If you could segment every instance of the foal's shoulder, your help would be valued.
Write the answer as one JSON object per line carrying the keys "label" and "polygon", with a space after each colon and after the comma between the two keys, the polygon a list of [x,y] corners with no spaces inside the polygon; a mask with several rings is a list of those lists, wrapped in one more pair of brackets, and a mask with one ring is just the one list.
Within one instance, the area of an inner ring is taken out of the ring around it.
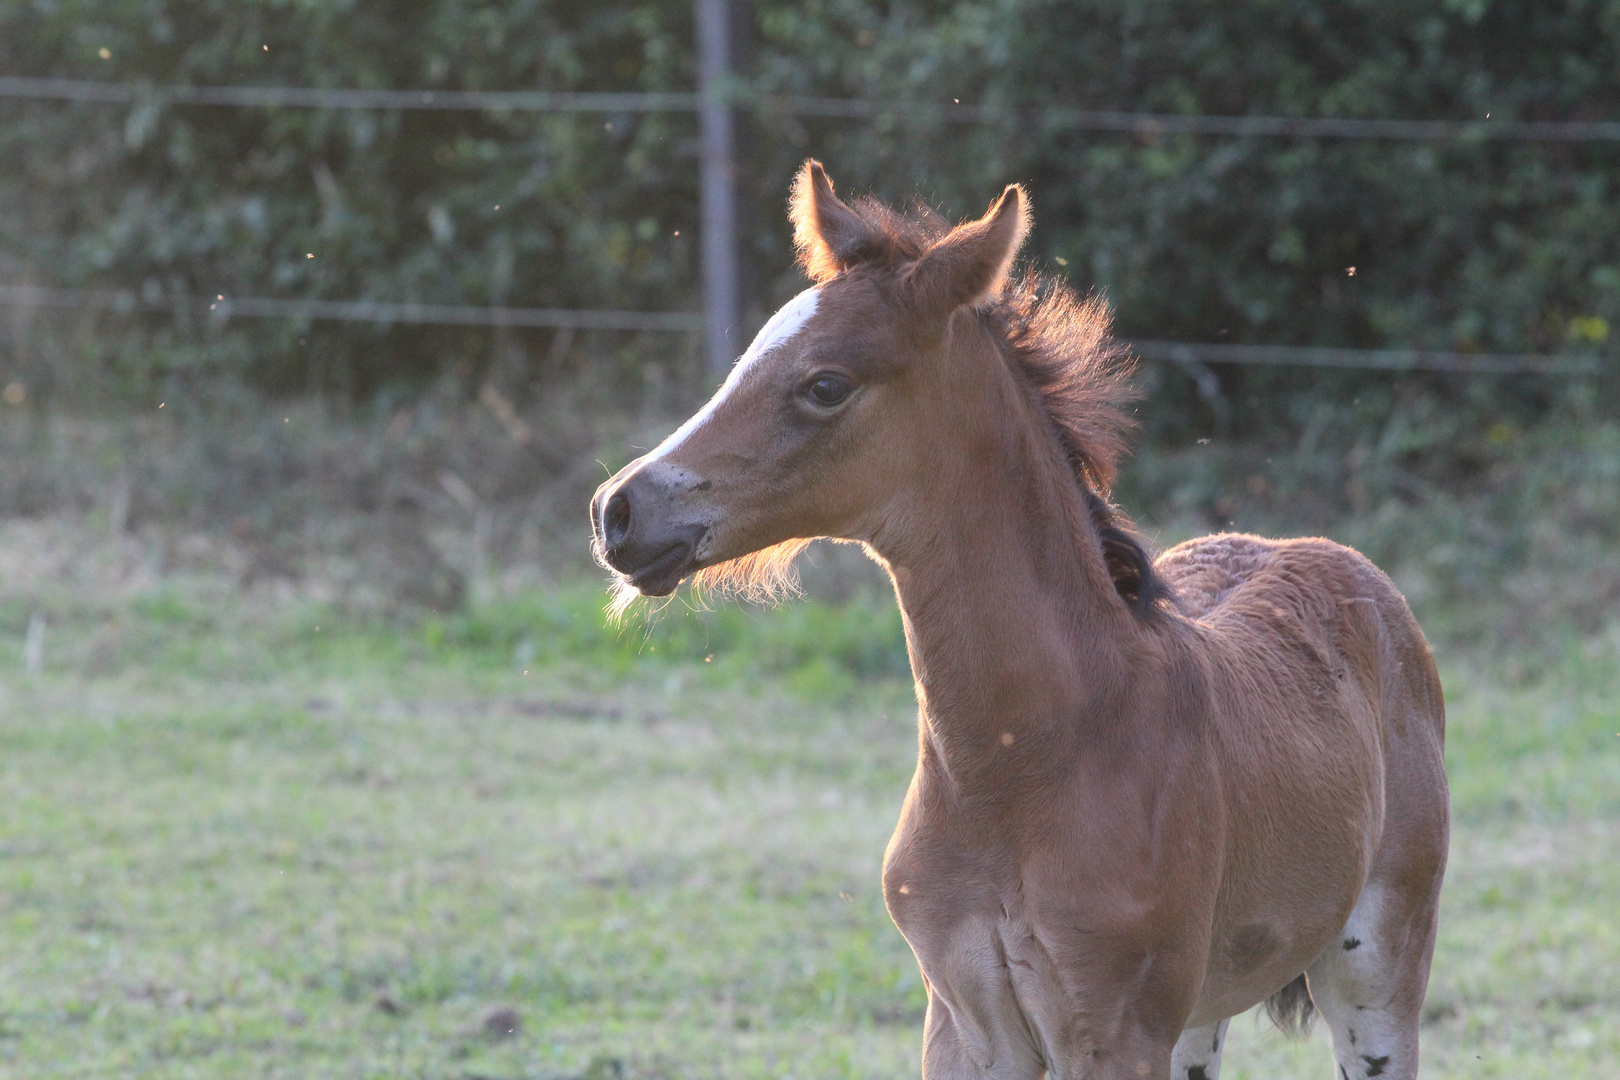
{"label": "foal's shoulder", "polygon": [[1281,590],[1285,592],[1350,589],[1360,591],[1356,586],[1384,577],[1362,554],[1324,538],[1270,539],[1246,534],[1220,533],[1187,541],[1162,554],[1154,567],[1175,591],[1182,614],[1194,620],[1221,606],[1239,592]]}

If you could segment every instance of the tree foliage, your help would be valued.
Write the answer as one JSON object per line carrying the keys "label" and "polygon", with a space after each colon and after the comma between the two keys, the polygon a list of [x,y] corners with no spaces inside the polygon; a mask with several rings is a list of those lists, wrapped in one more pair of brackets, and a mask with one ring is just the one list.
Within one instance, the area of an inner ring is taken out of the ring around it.
{"label": "tree foliage", "polygon": [[[1008,179],[1030,184],[1038,217],[1031,260],[1109,296],[1124,334],[1144,338],[1525,352],[1602,351],[1620,320],[1620,148],[1610,143],[1416,142],[1100,134],[1044,124],[1027,107],[1299,116],[1544,120],[1620,118],[1620,4],[1598,0],[1278,0],[1214,7],[1185,0],[734,0],[738,62],[733,91],[746,108],[740,182],[752,320],[797,287],[782,207],[791,170],[808,154],[823,158],[843,189],[925,200],[956,216],[977,212]],[[590,308],[697,309],[696,120],[688,114],[520,114],[82,105],[0,102],[0,270],[7,282],[136,288],[151,300],[233,294]],[[0,68],[10,73],[155,83],[490,89],[689,90],[696,84],[687,0],[345,0],[42,0],[0,6]],[[69,386],[141,395],[176,382],[363,397],[455,366],[497,367],[522,394],[577,377],[588,355],[623,377],[691,350],[666,338],[604,337],[581,349],[548,333],[202,321],[164,313],[83,320],[40,316],[13,334],[0,364]],[[1229,371],[1227,392],[1278,413],[1385,378]],[[884,105],[872,122],[795,117],[750,104],[771,93],[863,97]],[[1008,123],[974,126],[931,120],[914,106],[955,100],[1006,107]],[[1509,407],[1537,399],[1510,386]]]}
{"label": "tree foliage", "polygon": [[[41,285],[135,287],[149,300],[239,295],[574,308],[678,309],[692,302],[695,184],[691,118],[678,115],[614,116],[232,108],[147,103],[118,107],[11,102],[6,104],[4,184],[16,197],[0,228],[6,277]],[[688,16],[680,5],[649,3],[295,3],[206,0],[104,2],[0,7],[0,66],[11,72],[157,84],[248,84],[377,88],[680,90],[691,83]],[[88,357],[133,392],[181,378],[193,383],[242,378],[269,390],[362,394],[457,363],[487,363],[492,351],[485,331],[254,322],[221,328],[161,314],[104,321]]]}

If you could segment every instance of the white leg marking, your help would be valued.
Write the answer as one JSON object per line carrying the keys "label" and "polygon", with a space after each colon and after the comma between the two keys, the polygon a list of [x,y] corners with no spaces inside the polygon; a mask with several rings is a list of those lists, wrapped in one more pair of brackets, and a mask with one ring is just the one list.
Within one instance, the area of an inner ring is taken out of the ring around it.
{"label": "white leg marking", "polygon": [[816,312],[819,300],[819,288],[812,287],[799,294],[782,307],[761,329],[748,349],[735,364],[724,383],[707,403],[648,455],[648,461],[655,461],[670,453],[707,422],[722,401],[735,391],[749,375],[759,360],[773,349],[798,333]]}
{"label": "white leg marking", "polygon": [[1171,1080],[1218,1080],[1222,1050],[1225,1044],[1229,1018],[1184,1031],[1173,1049],[1171,1063]]}
{"label": "white leg marking", "polygon": [[1395,986],[1397,958],[1387,953],[1379,934],[1379,895],[1370,885],[1363,893],[1339,937],[1311,964],[1307,974],[1313,1001],[1330,1027],[1339,1080],[1412,1080],[1416,1075],[1418,1046],[1416,1017],[1394,1015],[1388,1008]]}

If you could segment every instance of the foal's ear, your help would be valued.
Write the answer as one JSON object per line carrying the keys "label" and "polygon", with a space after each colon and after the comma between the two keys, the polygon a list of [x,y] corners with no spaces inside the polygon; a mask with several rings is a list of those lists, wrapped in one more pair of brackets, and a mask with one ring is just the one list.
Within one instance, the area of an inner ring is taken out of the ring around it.
{"label": "foal's ear", "polygon": [[1020,184],[1009,185],[982,218],[958,226],[934,244],[907,272],[906,281],[920,306],[946,316],[962,306],[979,304],[994,299],[1005,287],[1010,267],[1031,225],[1027,197]]}
{"label": "foal's ear", "polygon": [[870,238],[868,227],[850,208],[836,197],[833,187],[820,162],[812,159],[806,161],[795,180],[790,205],[790,217],[795,227],[795,241],[803,269],[818,285],[850,266]]}

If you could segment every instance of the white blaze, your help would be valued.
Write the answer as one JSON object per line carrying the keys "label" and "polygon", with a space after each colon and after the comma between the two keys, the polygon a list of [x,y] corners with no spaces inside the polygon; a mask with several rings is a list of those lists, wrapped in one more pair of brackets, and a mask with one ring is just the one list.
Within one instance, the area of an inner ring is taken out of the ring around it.
{"label": "white blaze", "polygon": [[760,330],[751,344],[734,366],[723,384],[705,406],[685,422],[648,456],[649,461],[656,460],[671,452],[708,421],[723,400],[732,395],[746,379],[762,357],[797,334],[816,312],[818,304],[818,287],[812,287],[799,294],[782,307]]}

